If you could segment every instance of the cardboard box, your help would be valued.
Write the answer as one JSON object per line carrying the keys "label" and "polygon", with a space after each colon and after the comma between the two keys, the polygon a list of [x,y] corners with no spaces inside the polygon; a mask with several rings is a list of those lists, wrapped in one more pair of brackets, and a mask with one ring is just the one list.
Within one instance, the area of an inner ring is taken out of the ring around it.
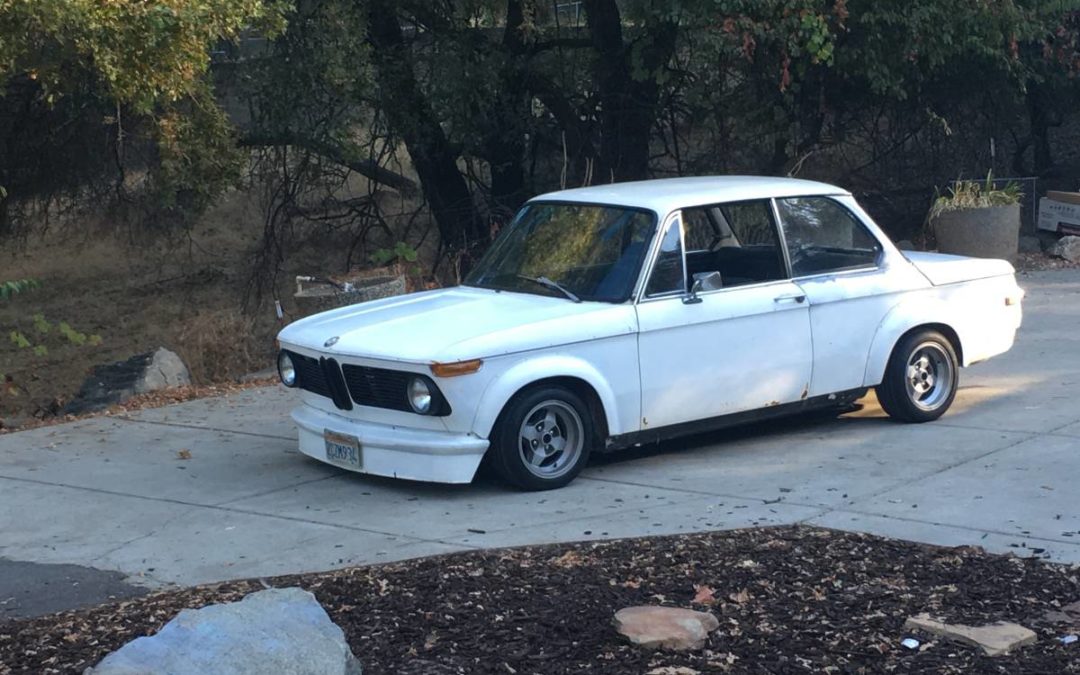
{"label": "cardboard box", "polygon": [[1080,235],[1080,193],[1070,193],[1049,191],[1046,196],[1039,201],[1039,208],[1038,229],[1045,230],[1061,234]]}
{"label": "cardboard box", "polygon": [[1046,197],[1054,201],[1070,204],[1080,205],[1080,192],[1047,191]]}

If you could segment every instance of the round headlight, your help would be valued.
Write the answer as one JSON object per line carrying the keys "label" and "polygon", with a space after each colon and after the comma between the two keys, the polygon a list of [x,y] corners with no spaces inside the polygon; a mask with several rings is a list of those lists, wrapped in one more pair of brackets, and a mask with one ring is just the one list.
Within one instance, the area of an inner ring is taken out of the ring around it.
{"label": "round headlight", "polygon": [[414,378],[409,382],[408,389],[408,396],[409,402],[415,412],[422,414],[427,414],[431,411],[433,399],[430,387],[424,379],[420,378]]}
{"label": "round headlight", "polygon": [[292,358],[287,352],[283,351],[279,354],[278,361],[278,370],[281,381],[286,387],[295,387],[297,383],[297,379],[295,367]]}

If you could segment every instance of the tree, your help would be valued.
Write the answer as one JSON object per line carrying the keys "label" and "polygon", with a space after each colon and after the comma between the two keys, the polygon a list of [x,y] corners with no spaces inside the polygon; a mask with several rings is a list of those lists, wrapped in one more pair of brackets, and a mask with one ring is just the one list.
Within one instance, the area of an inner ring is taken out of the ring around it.
{"label": "tree", "polygon": [[[50,202],[63,196],[76,198],[89,187],[100,186],[102,173],[108,173],[118,194],[125,186],[126,148],[145,148],[149,155],[138,168],[149,170],[147,183],[166,206],[199,208],[221,192],[237,174],[243,158],[231,140],[229,124],[214,100],[208,73],[212,50],[220,41],[236,39],[244,29],[257,25],[266,30],[280,30],[284,6],[273,0],[157,0],[150,2],[104,2],[100,0],[0,0],[0,118],[8,122],[0,137],[0,182],[7,194],[0,197],[0,233],[20,223],[12,208]],[[80,141],[85,137],[99,142],[96,148]],[[111,148],[107,162],[100,157],[104,148]]]}

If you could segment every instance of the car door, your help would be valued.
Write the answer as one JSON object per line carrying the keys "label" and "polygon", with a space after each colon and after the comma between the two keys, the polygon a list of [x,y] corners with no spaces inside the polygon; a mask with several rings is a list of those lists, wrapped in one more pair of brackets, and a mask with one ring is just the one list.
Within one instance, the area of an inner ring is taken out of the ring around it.
{"label": "car door", "polygon": [[[808,308],[803,291],[789,279],[771,204],[767,199],[683,210],[669,219],[637,307],[643,431],[797,401],[804,397],[811,378],[812,351]],[[711,277],[709,288],[691,296],[686,293],[694,277]],[[693,250],[686,252],[684,242],[688,239]]]}
{"label": "car door", "polygon": [[775,200],[777,216],[786,245],[794,281],[807,296],[814,353],[814,370],[808,395],[817,396],[860,388],[863,384],[867,359],[874,336],[883,318],[896,302],[896,294],[915,287],[901,269],[892,273],[883,263],[882,246],[877,237],[855,212],[858,207],[850,197],[811,196]]}

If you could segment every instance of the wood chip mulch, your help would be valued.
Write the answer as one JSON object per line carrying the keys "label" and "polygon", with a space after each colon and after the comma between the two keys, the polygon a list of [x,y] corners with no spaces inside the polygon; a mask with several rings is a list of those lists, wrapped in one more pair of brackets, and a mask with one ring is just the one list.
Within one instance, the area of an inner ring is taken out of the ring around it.
{"label": "wood chip mulch", "polygon": [[[393,673],[754,673],[1080,673],[1080,642],[1064,646],[1057,638],[1078,628],[1052,622],[1055,610],[1080,598],[1080,568],[1049,564],[1035,559],[990,555],[971,547],[948,549],[815,528],[786,527],[691,535],[474,552],[326,573],[244,581],[161,593],[98,608],[0,624],[0,673],[77,673],[131,639],[157,630],[183,607],[236,600],[265,586],[299,585],[312,591],[345,633],[366,674]],[[623,606],[657,604],[712,610],[722,623],[702,652],[684,654],[644,651],[626,644],[611,628],[612,614]],[[974,648],[920,635],[921,649],[903,648],[905,618],[924,611],[950,622],[981,624],[1007,619],[1037,630],[1039,642],[1005,657],[989,658]]]}

